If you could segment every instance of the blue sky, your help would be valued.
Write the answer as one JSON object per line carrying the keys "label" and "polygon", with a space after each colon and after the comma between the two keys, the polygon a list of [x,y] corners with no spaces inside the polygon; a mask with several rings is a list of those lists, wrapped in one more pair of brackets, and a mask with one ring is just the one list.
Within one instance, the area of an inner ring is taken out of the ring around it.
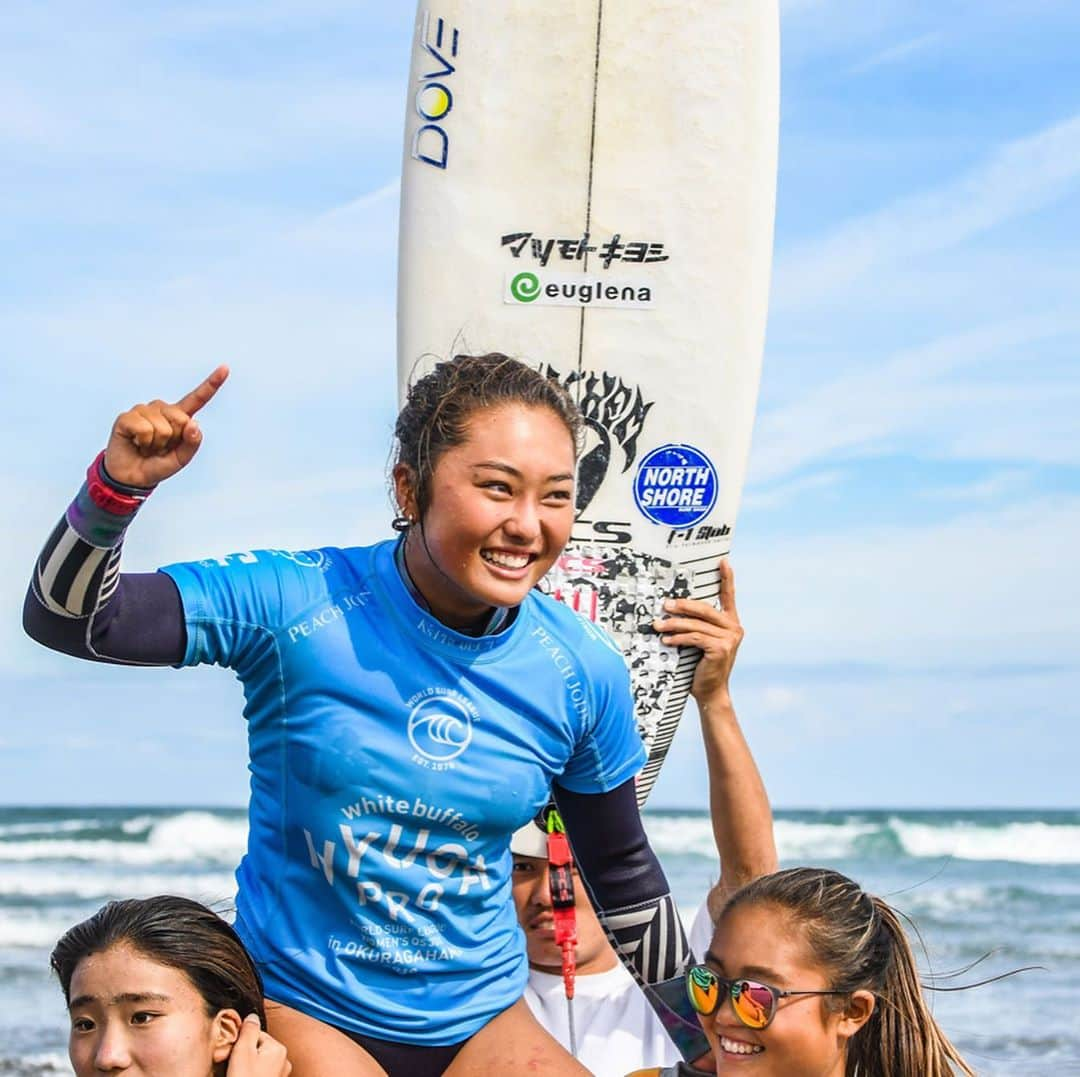
{"label": "blue sky", "polygon": [[[1079,578],[1072,553],[1080,527],[1080,312],[1080,82],[1075,75],[1076,3],[787,1],[783,4],[782,123],[774,279],[759,414],[734,553],[746,638],[734,684],[740,714],[777,805],[1076,805],[1080,741]],[[142,398],[177,396],[223,360],[235,375],[205,418],[206,446],[192,469],[156,493],[126,548],[129,569],[254,546],[364,542],[384,535],[390,514],[384,481],[392,422],[397,183],[411,21],[406,7],[360,0],[80,4],[49,1],[4,12],[0,42],[0,385],[7,414],[0,436],[4,562],[0,575],[0,733],[5,802],[243,802],[246,782],[239,686],[222,670],[178,673],[93,668],[47,653],[22,637],[17,616],[33,557],[120,409]],[[691,713],[653,803],[704,807],[704,772]]]}

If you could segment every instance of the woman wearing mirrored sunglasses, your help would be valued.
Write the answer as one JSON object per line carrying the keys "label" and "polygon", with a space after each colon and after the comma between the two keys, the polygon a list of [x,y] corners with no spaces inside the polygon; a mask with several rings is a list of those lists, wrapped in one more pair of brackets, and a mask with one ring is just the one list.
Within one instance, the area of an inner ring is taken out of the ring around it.
{"label": "woman wearing mirrored sunglasses", "polygon": [[974,1073],[937,1025],[926,1003],[911,948],[896,912],[881,899],[867,894],[849,878],[827,869],[794,868],[758,878],[735,893],[720,916],[705,962],[687,973],[687,989],[717,1059],[717,1075],[743,1073],[757,1077],[945,1077]]}

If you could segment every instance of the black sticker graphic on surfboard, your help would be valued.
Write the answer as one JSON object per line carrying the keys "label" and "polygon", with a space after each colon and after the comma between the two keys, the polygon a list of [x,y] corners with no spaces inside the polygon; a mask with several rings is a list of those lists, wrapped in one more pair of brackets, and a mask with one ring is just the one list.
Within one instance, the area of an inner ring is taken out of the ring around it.
{"label": "black sticker graphic on surfboard", "polygon": [[636,459],[638,440],[654,402],[644,400],[640,388],[627,385],[621,378],[606,372],[574,371],[564,376],[548,364],[544,373],[576,397],[588,431],[586,442],[579,462],[576,501],[576,514],[580,519],[605,480],[616,448],[621,452],[621,473],[627,472]]}

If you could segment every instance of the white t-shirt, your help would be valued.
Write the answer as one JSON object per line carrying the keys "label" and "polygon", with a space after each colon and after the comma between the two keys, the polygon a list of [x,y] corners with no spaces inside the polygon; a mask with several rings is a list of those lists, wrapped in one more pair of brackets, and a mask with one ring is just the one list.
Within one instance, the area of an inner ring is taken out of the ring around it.
{"label": "white t-shirt", "polygon": [[[611,970],[577,977],[573,1004],[578,1060],[597,1077],[621,1077],[643,1068],[672,1066],[681,1060],[681,1056],[633,978],[621,963]],[[531,969],[524,997],[534,1016],[566,1049],[570,1049],[567,1002],[561,976]],[[691,948],[699,959],[711,942],[712,925],[707,906],[704,902],[696,915],[689,934]]]}

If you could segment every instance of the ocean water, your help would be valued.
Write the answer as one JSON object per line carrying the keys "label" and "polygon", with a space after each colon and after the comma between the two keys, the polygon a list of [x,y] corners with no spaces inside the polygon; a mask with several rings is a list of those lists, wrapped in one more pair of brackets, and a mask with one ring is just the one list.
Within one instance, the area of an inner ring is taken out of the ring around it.
{"label": "ocean water", "polygon": [[[959,968],[992,951],[970,978],[979,978],[1028,964],[1045,968],[967,991],[934,994],[934,1007],[939,1020],[979,1073],[1001,1075],[1080,1074],[1080,812],[940,811],[778,811],[776,831],[782,863],[831,865],[888,898],[918,925],[920,964],[929,976]],[[246,823],[243,811],[199,808],[144,809],[0,808],[0,1075],[67,1074],[65,1016],[58,987],[47,972],[48,952],[64,929],[115,897],[181,893],[227,910],[234,892],[232,873],[246,845]],[[651,812],[645,822],[685,916],[691,917],[718,870],[709,821],[705,813]]]}

